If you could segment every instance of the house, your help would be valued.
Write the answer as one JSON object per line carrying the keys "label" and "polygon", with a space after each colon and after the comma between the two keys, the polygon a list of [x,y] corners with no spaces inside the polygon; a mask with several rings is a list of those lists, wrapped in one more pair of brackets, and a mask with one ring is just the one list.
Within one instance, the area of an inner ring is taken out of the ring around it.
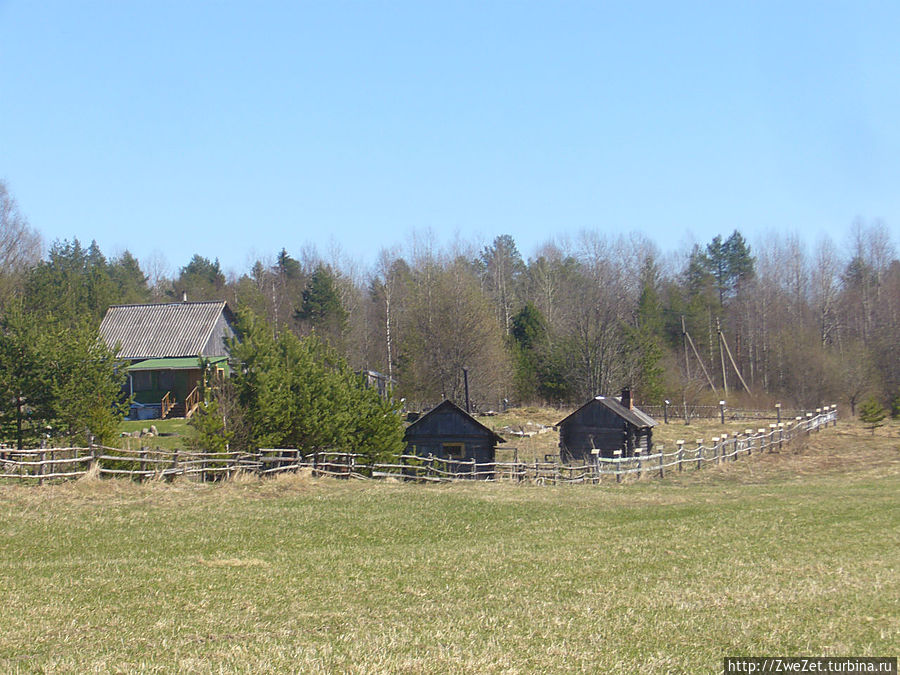
{"label": "house", "polygon": [[183,416],[189,417],[199,403],[199,386],[202,374],[199,361],[206,360],[223,374],[227,372],[227,354],[225,339],[234,337],[234,316],[225,302],[185,302],[178,303],[110,306],[100,326],[101,336],[112,349],[118,348],[118,357],[128,362],[128,394],[132,396],[132,417],[143,419]]}
{"label": "house", "polygon": [[610,397],[596,396],[557,424],[560,434],[560,456],[563,462],[590,462],[594,457],[592,450],[599,450],[599,457],[612,458],[618,450],[622,457],[633,456],[636,449],[640,449],[642,453],[649,454],[652,449],[652,428],[657,424],[651,417],[634,406],[629,388],[624,389],[620,400]]}
{"label": "house", "polygon": [[[501,437],[449,400],[446,400],[419,418],[407,427],[404,437],[407,453],[424,457],[432,455],[436,458],[466,462],[475,459],[476,464],[494,464],[496,445],[506,441]],[[465,466],[455,465],[459,472],[469,471]]]}

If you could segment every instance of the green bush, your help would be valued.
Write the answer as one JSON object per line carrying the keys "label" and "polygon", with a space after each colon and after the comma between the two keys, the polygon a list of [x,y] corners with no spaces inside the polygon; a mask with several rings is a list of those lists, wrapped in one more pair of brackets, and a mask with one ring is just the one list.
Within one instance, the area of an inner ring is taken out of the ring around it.
{"label": "green bush", "polygon": [[866,427],[870,429],[873,435],[876,428],[883,426],[886,412],[879,401],[872,395],[861,404],[859,411],[859,417]]}

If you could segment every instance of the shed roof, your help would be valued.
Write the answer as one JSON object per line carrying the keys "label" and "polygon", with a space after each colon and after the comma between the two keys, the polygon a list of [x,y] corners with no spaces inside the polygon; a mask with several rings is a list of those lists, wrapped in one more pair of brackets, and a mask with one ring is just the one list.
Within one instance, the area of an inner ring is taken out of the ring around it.
{"label": "shed roof", "polygon": [[[128,367],[128,372],[155,370],[191,370],[200,368],[200,357],[178,357],[176,358],[157,358],[140,361]],[[227,357],[215,357],[208,360],[210,364],[221,366],[223,363],[227,365]]]}
{"label": "shed roof", "polygon": [[579,414],[582,410],[591,405],[598,404],[602,405],[634,426],[640,428],[648,428],[656,426],[657,422],[651,417],[642,411],[635,407],[630,409],[623,406],[619,400],[615,398],[601,396],[597,396],[586,403],[564,419],[560,421],[557,425],[562,425]]}
{"label": "shed roof", "polygon": [[161,304],[117,305],[109,307],[100,327],[101,335],[110,347],[120,346],[119,359],[141,359],[197,356],[202,354],[220,317],[224,314],[229,321],[234,318],[224,301],[188,302]]}
{"label": "shed roof", "polygon": [[467,419],[472,423],[490,435],[495,443],[506,443],[505,439],[498,435],[493,430],[481,423],[464,410],[448,399],[433,408],[415,422],[411,424],[407,428],[407,433],[420,425],[424,426],[426,421],[430,417],[441,412],[448,411],[455,413]]}

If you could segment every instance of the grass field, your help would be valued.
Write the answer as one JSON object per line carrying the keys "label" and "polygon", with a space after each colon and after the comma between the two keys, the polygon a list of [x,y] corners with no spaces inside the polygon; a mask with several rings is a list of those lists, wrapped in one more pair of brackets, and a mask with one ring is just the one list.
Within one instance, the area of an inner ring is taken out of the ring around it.
{"label": "grass field", "polygon": [[792,450],[637,484],[554,487],[486,484],[426,486],[395,483],[350,483],[293,476],[265,481],[245,477],[223,485],[85,480],[58,486],[4,488],[0,495],[0,671],[27,672],[499,672],[720,673],[724,655],[896,655],[900,644],[900,507],[900,426],[896,423],[873,436],[849,423],[813,436]]}

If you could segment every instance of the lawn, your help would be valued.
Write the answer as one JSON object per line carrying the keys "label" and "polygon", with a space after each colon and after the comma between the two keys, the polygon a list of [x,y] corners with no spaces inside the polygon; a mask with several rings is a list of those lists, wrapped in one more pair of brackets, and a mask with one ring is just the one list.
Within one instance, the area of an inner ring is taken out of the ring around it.
{"label": "lawn", "polygon": [[136,450],[143,446],[154,448],[160,448],[165,450],[184,449],[188,448],[188,440],[193,437],[194,431],[185,418],[174,418],[176,419],[127,420],[120,422],[119,431],[131,433],[155,426],[160,435],[149,437],[135,438],[121,436],[115,446],[125,449]]}
{"label": "lawn", "polygon": [[895,655],[900,641],[898,550],[900,546],[900,427],[896,423],[871,437],[858,426],[843,424],[785,452],[750,458],[661,481],[564,487],[483,484],[426,486],[386,482],[345,482],[296,476],[264,481],[246,477],[223,485],[85,480],[58,486],[5,488],[0,494],[0,575],[5,601],[0,608],[0,670],[30,672],[561,672],[720,672],[724,655]]}

